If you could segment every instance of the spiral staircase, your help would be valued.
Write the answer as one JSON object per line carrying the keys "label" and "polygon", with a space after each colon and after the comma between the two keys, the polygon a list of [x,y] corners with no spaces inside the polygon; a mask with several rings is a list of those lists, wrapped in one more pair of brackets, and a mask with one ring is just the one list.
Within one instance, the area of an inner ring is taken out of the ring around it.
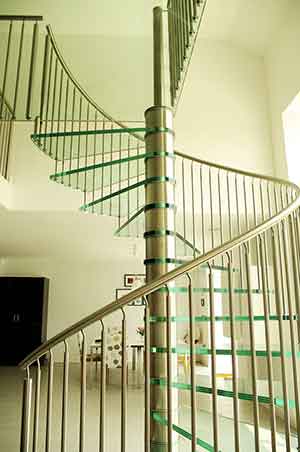
{"label": "spiral staircase", "polygon": [[[155,451],[285,451],[300,450],[299,360],[300,318],[299,278],[300,262],[300,189],[290,182],[210,163],[175,150],[173,146],[172,110],[161,106],[160,98],[146,113],[146,124],[142,127],[128,128],[105,113],[88,95],[72,75],[58,48],[51,28],[47,25],[40,88],[35,90],[29,79],[30,93],[27,99],[27,118],[32,117],[30,96],[38,91],[39,109],[32,138],[37,148],[55,161],[55,173],[49,176],[52,181],[83,193],[82,211],[93,215],[107,215],[116,219],[116,237],[145,237],[147,284],[114,301],[58,334],[29,355],[19,366],[25,371],[22,418],[21,451],[112,451],[111,439],[107,437],[107,393],[105,346],[110,318],[118,312],[122,336],[122,357],[119,419],[115,419],[119,450],[127,452],[128,448],[127,323],[131,311],[125,307],[138,300],[143,300],[145,308],[144,401],[144,443],[137,445],[136,450]],[[170,1],[168,7],[171,106],[176,108],[206,2],[188,1]],[[87,396],[87,334],[90,327],[99,325],[102,343],[99,382],[99,409],[96,414],[98,429],[90,435]],[[71,427],[69,421],[70,343],[79,333],[82,337],[78,410],[78,425]],[[59,383],[60,397],[59,414],[53,412],[55,353],[61,347],[64,353],[62,378]],[[34,70],[34,37],[29,70]],[[206,374],[199,374],[200,360],[205,361]],[[158,21],[157,40],[162,40],[162,25]],[[53,422],[59,422],[59,435],[53,433]],[[182,370],[180,357],[185,357],[188,366]],[[17,102],[16,98],[9,120],[13,121]],[[188,332],[185,344],[180,339],[184,331]],[[2,105],[6,104],[5,89],[2,89]],[[45,411],[41,416],[41,399],[44,399]]]}

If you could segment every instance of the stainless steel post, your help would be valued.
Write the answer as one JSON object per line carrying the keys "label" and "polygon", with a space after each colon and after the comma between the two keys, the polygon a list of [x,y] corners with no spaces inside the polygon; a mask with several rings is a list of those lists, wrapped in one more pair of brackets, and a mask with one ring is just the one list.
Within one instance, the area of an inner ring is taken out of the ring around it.
{"label": "stainless steel post", "polygon": [[29,452],[29,442],[30,422],[31,402],[32,384],[32,380],[29,375],[29,369],[27,369],[27,374],[24,380],[23,393],[22,417],[21,432],[21,437],[20,452]]}
{"label": "stainless steel post", "polygon": [[[145,261],[147,283],[160,276],[174,268],[175,260],[175,215],[174,180],[173,123],[172,111],[166,107],[155,106],[145,111],[146,129],[150,129],[146,134],[146,153],[156,153],[153,157],[147,158],[145,163],[146,173],[145,197],[146,201],[145,212],[145,223],[146,257]],[[168,399],[166,385],[151,385],[150,404],[150,413],[159,413],[162,417],[167,418]],[[151,450],[168,451],[168,432],[166,427],[151,419],[150,433],[151,443]],[[148,296],[150,317],[161,316],[166,318],[167,314],[166,304],[167,300],[166,290],[162,289]],[[152,353],[150,360],[150,377],[165,381],[167,377],[167,365],[166,354],[160,353]],[[166,331],[163,322],[157,322],[150,325],[151,347],[166,347],[167,342]],[[169,315],[175,316],[175,296],[171,285],[169,285]],[[177,395],[173,387],[172,391],[173,421],[176,424]],[[176,377],[176,357],[175,354],[172,358],[172,374]],[[175,344],[176,324],[172,322],[171,339]]]}
{"label": "stainless steel post", "polygon": [[154,74],[154,105],[163,105],[164,83],[164,53],[163,30],[163,21],[162,16],[163,12],[161,7],[155,7],[153,11],[153,28],[154,50],[153,68]]}

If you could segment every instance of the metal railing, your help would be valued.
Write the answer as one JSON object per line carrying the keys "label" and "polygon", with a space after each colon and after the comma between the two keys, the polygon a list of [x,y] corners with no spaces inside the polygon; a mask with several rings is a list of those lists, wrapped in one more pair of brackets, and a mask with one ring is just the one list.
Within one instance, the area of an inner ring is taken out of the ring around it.
{"label": "metal railing", "polygon": [[[33,434],[37,435],[38,407],[30,408],[32,378],[39,382],[41,372],[39,361],[43,356],[49,355],[48,370],[46,430],[46,450],[50,450],[52,440],[51,430],[54,353],[56,347],[63,343],[65,348],[63,364],[64,374],[61,392],[63,410],[61,429],[61,450],[66,450],[67,433],[66,428],[69,359],[68,348],[73,336],[81,332],[83,339],[83,350],[80,363],[80,420],[78,434],[81,451],[85,450],[85,433],[89,419],[86,413],[86,357],[88,328],[94,324],[101,326],[102,345],[106,342],[107,326],[113,313],[120,312],[123,342],[121,408],[120,419],[122,443],[121,450],[127,450],[126,423],[127,391],[125,375],[127,362],[125,358],[127,305],[143,297],[146,302],[145,319],[145,450],[150,451],[149,432],[150,416],[168,430],[171,439],[173,430],[181,436],[191,439],[192,449],[201,444],[207,450],[219,450],[222,446],[220,431],[220,397],[229,397],[232,401],[233,412],[231,416],[234,427],[234,450],[240,450],[242,438],[240,430],[244,422],[254,427],[254,441],[252,450],[259,451],[261,430],[259,406],[266,406],[270,425],[270,447],[275,451],[278,441],[285,440],[286,449],[291,451],[300,436],[298,358],[300,307],[299,301],[300,235],[299,221],[300,191],[297,186],[272,178],[236,171],[242,177],[249,177],[272,188],[273,192],[269,205],[258,203],[262,210],[260,214],[248,220],[246,232],[236,229],[222,243],[209,251],[152,282],[107,305],[51,339],[26,358],[20,365],[26,372],[24,391],[22,442],[24,451],[28,449]],[[168,294],[172,291],[184,287],[186,316],[179,318],[167,314],[161,319],[149,318],[147,297],[157,291],[164,291],[166,307],[168,306]],[[209,441],[198,437],[196,429],[198,393],[210,393],[213,434]],[[190,392],[192,401],[190,407],[191,431],[180,427],[174,418],[173,393],[180,390]],[[99,429],[98,439],[100,450],[105,450],[106,437],[105,428],[106,406],[105,345],[101,357]],[[168,390],[169,403],[165,413],[151,413],[149,407],[149,389],[151,384],[160,384],[163,390]],[[232,372],[232,390],[224,391],[218,387],[217,367],[220,354],[230,356]],[[219,316],[216,311],[216,290],[214,276],[219,271],[223,271],[229,313]],[[149,361],[151,353],[163,353],[166,358],[168,372],[163,380],[157,381],[150,373]],[[210,387],[199,386],[195,376],[197,355],[207,355],[210,360]],[[208,298],[207,314],[198,316],[196,312],[199,275],[204,268]],[[183,385],[170,363],[174,354],[190,356],[189,375]],[[159,349],[152,349],[150,330],[157,321],[165,328],[165,344]],[[178,320],[187,323],[189,342],[185,348],[178,344],[178,337],[169,333]],[[217,344],[216,327],[220,322],[230,326],[230,344],[224,349]],[[195,345],[195,327],[201,322],[207,326],[208,342],[204,345]],[[262,391],[258,386],[258,361],[264,358],[267,367],[266,386]],[[248,386],[241,390],[241,359],[248,359],[249,371]],[[240,415],[241,401],[248,401],[252,407],[247,423]],[[279,406],[283,411],[284,427],[282,431],[276,413]],[[234,170],[213,164],[209,168],[229,172]],[[35,386],[35,400],[39,400],[40,386],[38,382]],[[272,377],[279,367],[281,374],[279,382]],[[257,334],[263,337],[263,346],[257,347]],[[254,302],[254,295],[260,293],[260,303]],[[254,278],[252,272],[254,267],[260,278]],[[31,410],[33,417],[33,427],[29,427]],[[274,344],[274,327],[279,332]],[[198,161],[189,156],[190,161],[195,165]],[[264,331],[256,329],[259,321]],[[257,196],[259,200],[264,198],[258,190]],[[172,451],[172,443],[168,443],[168,450]],[[216,263],[223,261],[222,268]],[[294,411],[296,422],[292,421]],[[287,343],[286,334],[291,338]],[[256,287],[260,279],[260,289]],[[245,274],[241,281],[240,273]]]}
{"label": "metal railing", "polygon": [[8,163],[10,146],[12,134],[13,120],[13,112],[12,108],[9,104],[4,98],[0,92],[0,102],[1,106],[2,114],[0,121],[0,175],[6,179],[8,178]]}
{"label": "metal railing", "polygon": [[0,31],[3,44],[0,53],[1,68],[0,75],[0,173],[4,178],[8,179],[8,163],[13,125],[13,121],[17,118],[22,118],[31,119],[37,92],[36,87],[36,64],[38,52],[39,22],[43,20],[42,16],[0,15]]}
{"label": "metal railing", "polygon": [[179,101],[187,73],[200,27],[205,9],[207,0],[169,0],[168,5],[168,25],[169,47],[170,92],[171,98],[171,105],[176,108]]}

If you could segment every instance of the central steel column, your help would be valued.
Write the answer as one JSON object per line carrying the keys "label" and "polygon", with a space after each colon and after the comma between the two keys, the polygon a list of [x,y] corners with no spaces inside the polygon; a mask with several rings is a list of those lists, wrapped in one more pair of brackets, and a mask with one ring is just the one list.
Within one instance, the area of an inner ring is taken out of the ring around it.
{"label": "central steel column", "polygon": [[[163,275],[175,267],[175,197],[174,146],[173,115],[172,110],[163,105],[164,79],[163,54],[163,31],[162,8],[154,8],[154,106],[145,111],[145,117],[147,132],[145,136],[146,146],[146,152],[152,154],[145,161],[147,183],[145,187],[145,231],[146,257],[145,262],[147,283]],[[168,398],[167,386],[159,384],[150,384],[150,400],[151,420],[150,431],[151,451],[158,452],[175,451],[173,440],[168,442],[168,428],[154,419],[156,413],[166,420],[168,416],[168,407],[172,406],[172,422],[175,421],[177,410],[177,391],[172,390],[172,396]],[[151,379],[158,379],[162,382],[167,381],[168,370],[166,353],[150,353],[150,373]],[[167,317],[167,289],[163,288],[148,297],[150,317]],[[150,348],[167,348],[167,335],[166,322],[152,322],[150,326]],[[171,290],[169,299],[170,315],[175,315],[175,295]],[[173,347],[176,343],[176,326],[173,322],[171,332]],[[172,373],[176,379],[176,355],[172,355]]]}

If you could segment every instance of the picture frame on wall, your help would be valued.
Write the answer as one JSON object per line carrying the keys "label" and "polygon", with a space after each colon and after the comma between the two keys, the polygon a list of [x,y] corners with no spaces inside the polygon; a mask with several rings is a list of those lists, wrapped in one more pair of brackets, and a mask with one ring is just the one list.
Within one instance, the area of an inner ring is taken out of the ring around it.
{"label": "picture frame on wall", "polygon": [[124,287],[133,288],[138,282],[140,286],[141,285],[145,284],[145,278],[146,278],[145,274],[134,274],[130,273],[132,274],[125,274],[124,277]]}
{"label": "picture frame on wall", "polygon": [[[120,297],[124,295],[129,292],[132,290],[129,288],[117,288],[116,291],[116,299],[122,298]],[[144,306],[145,304],[144,300],[142,299],[138,299],[128,304],[128,306]]]}

